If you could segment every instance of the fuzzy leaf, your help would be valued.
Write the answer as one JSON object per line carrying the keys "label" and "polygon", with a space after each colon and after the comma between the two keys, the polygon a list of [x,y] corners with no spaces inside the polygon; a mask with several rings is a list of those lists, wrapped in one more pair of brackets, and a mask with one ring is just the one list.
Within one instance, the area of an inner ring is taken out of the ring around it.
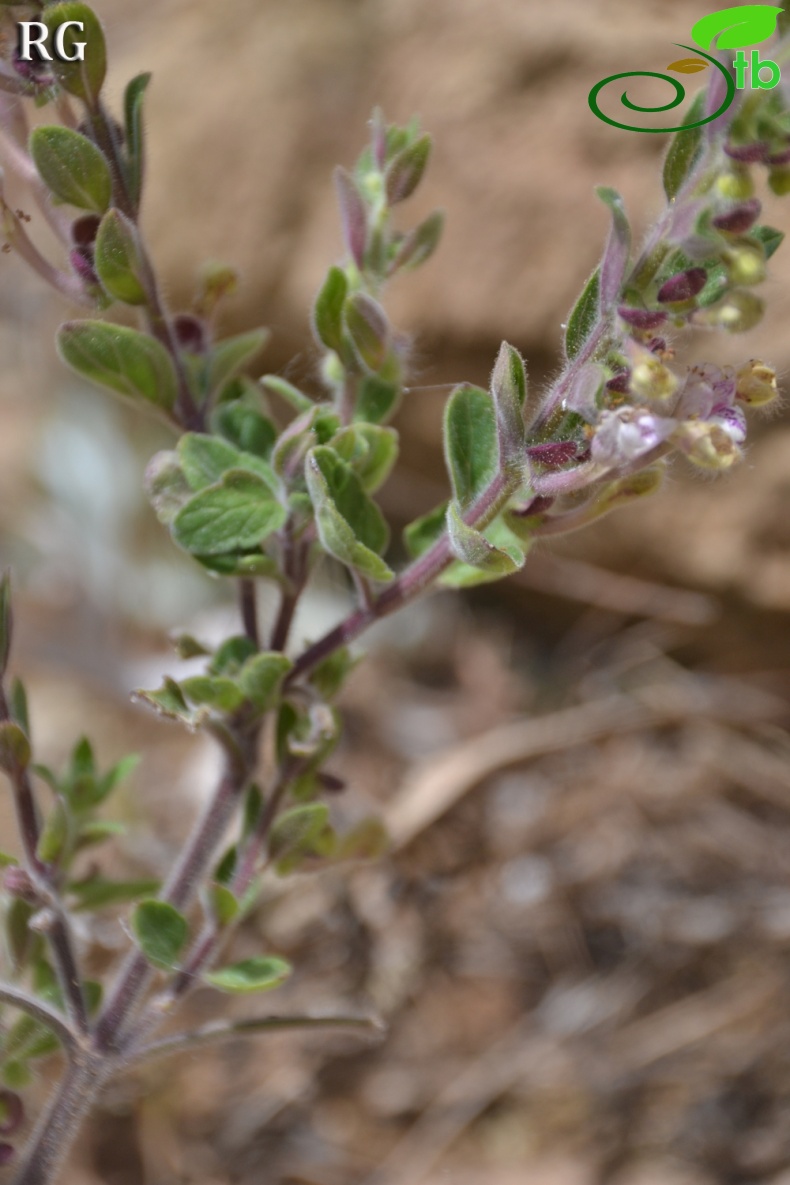
{"label": "fuzzy leaf", "polygon": [[204,705],[224,713],[230,713],[239,708],[244,701],[244,694],[231,678],[200,675],[181,680],[180,686],[183,693],[189,701],[198,706]]}
{"label": "fuzzy leaf", "polygon": [[374,492],[386,481],[397,459],[398,451],[398,433],[394,430],[367,423],[356,423],[337,434],[332,441],[332,447],[353,469],[366,492]]}
{"label": "fuzzy leaf", "polygon": [[187,922],[183,915],[171,905],[160,901],[148,900],[140,903],[133,912],[131,922],[136,941],[148,961],[158,968],[164,970],[173,969],[186,943],[189,931]]}
{"label": "fuzzy leaf", "polygon": [[201,433],[186,433],[180,439],[178,445],[178,456],[182,470],[191,489],[198,492],[220,481],[225,473],[231,470],[249,470],[264,481],[272,492],[277,491],[277,479],[270,465],[262,459],[252,454],[243,453],[221,438]]}
{"label": "fuzzy leaf", "polygon": [[327,806],[322,803],[309,803],[288,810],[279,815],[270,832],[269,845],[269,854],[274,860],[286,855],[308,852],[328,823],[329,813]]}
{"label": "fuzzy leaf", "polygon": [[363,364],[369,371],[376,372],[382,367],[387,356],[389,343],[389,326],[386,314],[382,306],[371,297],[362,292],[356,292],[347,299],[345,306],[345,323],[356,353]]}
{"label": "fuzzy leaf", "polygon": [[629,257],[631,238],[630,226],[626,214],[622,198],[616,190],[608,187],[600,186],[595,190],[598,196],[610,210],[612,215],[612,225],[601,265],[600,288],[600,299],[605,306],[618,299],[625,275]]}
{"label": "fuzzy leaf", "polygon": [[232,469],[224,474],[221,481],[199,492],[178,512],[173,521],[172,530],[176,542],[192,553],[209,556],[257,546],[272,533],[284,525],[287,515],[285,508],[273,498],[271,490],[261,477],[243,470]]}
{"label": "fuzzy leaf", "polygon": [[417,558],[422,554],[440,538],[446,529],[446,520],[448,503],[446,500],[404,528],[403,535],[405,546],[411,558]]}
{"label": "fuzzy leaf", "polygon": [[765,254],[765,258],[768,259],[773,255],[781,244],[785,236],[784,232],[767,225],[759,225],[751,228],[750,234],[762,243]]}
{"label": "fuzzy leaf", "polygon": [[343,563],[378,581],[387,581],[394,575],[377,553],[383,551],[388,541],[388,528],[380,510],[366,495],[359,480],[348,465],[328,447],[320,446],[311,450],[306,459],[305,473],[308,490],[315,510],[317,527],[323,548]]}
{"label": "fuzzy leaf", "polygon": [[598,267],[588,279],[582,292],[568,319],[565,336],[565,349],[568,360],[572,360],[578,355],[590,334],[599,314],[600,302],[599,296],[600,288],[600,270]]}
{"label": "fuzzy leaf", "polygon": [[37,858],[46,863],[56,863],[63,854],[69,841],[71,833],[71,818],[65,803],[62,799],[58,799],[50,809],[41,832],[36,850]]}
{"label": "fuzzy leaf", "polygon": [[63,38],[65,57],[71,57],[75,54],[74,43],[85,42],[84,60],[64,61],[56,57],[50,67],[63,88],[85,102],[90,107],[96,107],[106,73],[106,48],[102,28],[95,14],[86,4],[75,2],[66,2],[47,7],[39,17],[50,29],[50,43],[54,41],[55,30],[68,21],[82,22],[83,29],[72,27],[65,30]]}
{"label": "fuzzy leaf", "polygon": [[267,389],[277,394],[299,413],[312,411],[315,405],[313,401],[292,384],[278,376],[267,374],[261,378],[262,385]]}
{"label": "fuzzy leaf", "polygon": [[140,278],[141,266],[139,246],[136,228],[121,212],[110,208],[101,221],[94,245],[94,265],[103,287],[109,295],[129,305],[140,305],[146,303],[147,297]]}
{"label": "fuzzy leaf", "polygon": [[318,342],[326,347],[339,353],[342,349],[343,325],[343,311],[348,289],[348,283],[344,271],[335,265],[329,269],[325,280],[316,298],[313,310],[313,327]]}
{"label": "fuzzy leaf", "polygon": [[344,239],[348,251],[357,267],[362,270],[367,238],[367,214],[365,204],[354,179],[344,168],[337,167],[334,174],[335,184],[340,208]]}
{"label": "fuzzy leaf", "polygon": [[31,751],[29,740],[18,724],[11,721],[2,721],[0,725],[0,768],[9,774],[13,774],[26,768],[30,761]]}
{"label": "fuzzy leaf", "polygon": [[429,259],[436,249],[440,241],[444,225],[444,212],[437,209],[415,228],[404,236],[390,265],[390,273],[402,269],[413,270]]}
{"label": "fuzzy leaf", "polygon": [[144,175],[145,159],[142,108],[144,93],[151,79],[151,73],[143,73],[134,77],[127,86],[124,93],[124,113],[127,161],[127,184],[131,198],[136,208],[139,205]]}
{"label": "fuzzy leaf", "polygon": [[159,882],[151,879],[132,881],[110,881],[98,876],[92,876],[84,880],[70,883],[67,891],[77,899],[74,909],[90,911],[114,905],[124,904],[149,896],[158,890]]}
{"label": "fuzzy leaf", "polygon": [[495,401],[502,453],[510,460],[522,460],[525,440],[524,410],[527,391],[526,373],[523,361],[518,351],[507,343],[502,342],[491,380],[491,392]]}
{"label": "fuzzy leaf", "polygon": [[262,459],[266,459],[270,457],[277,434],[274,424],[266,417],[254,408],[238,400],[227,403],[223,403],[216,409],[212,418],[212,428],[242,452],[250,453]]}
{"label": "fuzzy leaf", "polygon": [[401,393],[398,385],[386,381],[373,373],[364,376],[359,384],[356,404],[354,410],[354,420],[359,422],[384,423],[394,414],[400,400]]}
{"label": "fuzzy leaf", "polygon": [[495,546],[479,531],[465,523],[461,517],[455,504],[451,503],[447,512],[447,528],[453,554],[465,564],[496,577],[509,575],[523,566],[524,556],[514,547],[510,547],[506,550]]}
{"label": "fuzzy leaf", "polygon": [[209,396],[221,390],[223,386],[239,373],[263,348],[269,340],[270,334],[267,329],[260,328],[228,338],[214,346],[208,363],[207,386]]}
{"label": "fuzzy leaf", "polygon": [[261,711],[267,711],[274,706],[282,681],[292,666],[291,660],[279,653],[266,652],[257,654],[245,663],[239,676],[239,686],[246,697]]}
{"label": "fuzzy leaf", "polygon": [[453,391],[446,405],[444,421],[444,453],[455,497],[462,509],[466,509],[487,487],[496,474],[499,466],[499,452],[496,409],[493,395],[479,388],[464,383]]}
{"label": "fuzzy leaf", "polygon": [[171,410],[176,400],[177,382],[173,364],[165,348],[156,340],[136,330],[102,321],[86,320],[66,323],[58,330],[57,345],[62,359],[81,376],[125,397],[150,403],[166,411]]}
{"label": "fuzzy leaf", "polygon": [[402,201],[411,195],[420,183],[429,159],[432,147],[432,138],[425,134],[403,149],[390,161],[385,174],[385,187],[387,200],[390,206]]}
{"label": "fuzzy leaf", "polygon": [[[702,147],[703,131],[701,127],[687,128],[681,128],[675,133],[671,141],[663,167],[663,185],[668,200],[674,200],[699,157]],[[703,117],[705,94],[702,92],[696,96],[683,123],[694,123]]]}
{"label": "fuzzy leaf", "polygon": [[54,125],[37,127],[30,135],[29,149],[39,175],[57,200],[101,215],[108,209],[111,200],[112,184],[109,166],[101,151],[85,136],[69,128]]}
{"label": "fuzzy leaf", "polygon": [[247,959],[204,975],[203,981],[221,991],[233,993],[247,993],[268,990],[278,987],[290,974],[292,969],[288,962],[280,958],[271,956]]}

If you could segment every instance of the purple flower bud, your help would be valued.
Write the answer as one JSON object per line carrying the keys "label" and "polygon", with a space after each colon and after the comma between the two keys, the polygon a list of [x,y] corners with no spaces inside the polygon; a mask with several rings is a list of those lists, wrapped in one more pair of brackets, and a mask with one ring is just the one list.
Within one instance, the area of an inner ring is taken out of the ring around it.
{"label": "purple flower bud", "polygon": [[172,324],[175,335],[180,347],[189,353],[200,354],[205,352],[208,344],[205,325],[200,318],[188,313],[180,313],[173,317]]}
{"label": "purple flower bud", "polygon": [[16,1131],[24,1121],[24,1107],[21,1099],[16,1093],[2,1088],[0,1092],[0,1134],[9,1135]]}
{"label": "purple flower bud", "polygon": [[707,281],[707,273],[704,267],[693,267],[671,277],[661,287],[657,295],[658,301],[662,303],[671,303],[687,301],[697,296],[703,289]]}
{"label": "purple flower bud", "polygon": [[12,56],[11,63],[13,70],[24,80],[38,87],[47,87],[54,84],[55,78],[44,59],[25,61],[20,58],[18,49],[15,49]]}
{"label": "purple flower bud", "polygon": [[339,166],[335,171],[334,177],[340,210],[345,244],[354,262],[359,269],[363,268],[367,239],[367,213],[364,201],[351,174]]}
{"label": "purple flower bud", "polygon": [[0,1143],[0,1166],[10,1163],[16,1153],[12,1145],[2,1142],[4,1143]]}
{"label": "purple flower bud", "polygon": [[650,339],[647,343],[647,347],[650,352],[657,355],[662,355],[666,353],[668,348],[667,340],[664,337],[656,336]]}
{"label": "purple flower bud", "polygon": [[746,232],[755,222],[761,211],[761,202],[755,198],[751,198],[735,206],[728,211],[713,217],[712,224],[716,229],[733,234],[741,234]]}
{"label": "purple flower bud", "polygon": [[667,318],[667,313],[662,310],[653,310],[630,308],[626,306],[620,306],[617,311],[621,319],[634,328],[641,330],[652,330],[663,324]]}
{"label": "purple flower bud", "polygon": [[74,271],[86,285],[95,286],[99,284],[99,280],[94,268],[92,250],[87,247],[76,247],[69,253],[69,260]]}
{"label": "purple flower bud", "polygon": [[326,771],[319,771],[316,778],[324,791],[333,794],[342,792],[346,787],[347,784],[345,780]]}
{"label": "purple flower bud", "polygon": [[629,392],[630,370],[624,369],[613,376],[606,384],[607,391],[618,394],[626,394]]}
{"label": "purple flower bud", "polygon": [[21,898],[31,904],[36,904],[39,899],[32,878],[26,870],[17,866],[10,866],[3,872],[3,888],[11,896]]}
{"label": "purple flower bud", "polygon": [[542,466],[549,468],[556,468],[577,459],[578,447],[575,441],[560,441],[558,442],[548,442],[528,447],[527,454],[530,460]]}
{"label": "purple flower bud", "polygon": [[741,145],[728,144],[724,146],[724,151],[730,158],[739,162],[749,164],[762,162],[765,158],[768,147],[767,143],[760,142],[751,144]]}
{"label": "purple flower bud", "polygon": [[76,247],[93,247],[101,220],[97,214],[86,214],[79,217],[72,223],[71,230],[72,241]]}
{"label": "purple flower bud", "polygon": [[768,165],[775,166],[784,165],[790,162],[790,147],[784,150],[766,155],[765,162]]}

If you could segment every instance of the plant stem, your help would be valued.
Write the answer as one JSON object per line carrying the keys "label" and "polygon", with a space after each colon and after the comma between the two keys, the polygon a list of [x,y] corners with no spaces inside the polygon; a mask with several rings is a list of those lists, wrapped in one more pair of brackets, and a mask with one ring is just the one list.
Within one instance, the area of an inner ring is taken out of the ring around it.
{"label": "plant stem", "polygon": [[14,1179],[13,1185],[50,1185],[55,1179],[66,1160],[83,1121],[91,1109],[103,1082],[111,1070],[105,1059],[98,1059],[84,1054],[68,1066],[50,1102],[38,1120]]}
{"label": "plant stem", "polygon": [[132,1065],[155,1058],[198,1048],[244,1035],[285,1030],[339,1028],[365,1029],[375,1032],[381,1032],[382,1026],[375,1018],[345,1016],[307,1017],[270,1016],[257,1018],[249,1018],[233,1021],[219,1021],[210,1023],[198,1029],[169,1037],[131,1051],[127,1063]]}
{"label": "plant stem", "polygon": [[[226,829],[240,797],[250,778],[246,765],[243,771],[230,770],[225,773],[215,794],[203,816],[198,821],[182,852],[180,859],[159,897],[181,911],[189,905],[199,889],[203,876]],[[96,1039],[100,1048],[107,1049],[115,1047],[125,1025],[141,994],[150,982],[153,972],[145,956],[138,950],[132,950],[122,966],[97,1026]]]}
{"label": "plant stem", "polygon": [[240,610],[245,634],[254,644],[256,649],[260,649],[260,640],[257,609],[256,588],[254,580],[242,577],[239,581],[239,594]]}
{"label": "plant stem", "polygon": [[0,983],[0,1003],[8,1005],[26,1013],[50,1029],[59,1039],[67,1051],[71,1052],[77,1044],[77,1035],[66,1022],[61,1014],[38,998],[10,984]]}
{"label": "plant stem", "polygon": [[[323,637],[309,647],[297,660],[287,679],[289,684],[310,671],[337,649],[352,642],[376,621],[400,609],[426,591],[429,587],[456,558],[452,552],[446,531],[429,549],[402,572],[400,576],[367,604],[356,609]],[[519,484],[520,477],[500,471],[463,517],[468,525],[483,529],[495,518]]]}

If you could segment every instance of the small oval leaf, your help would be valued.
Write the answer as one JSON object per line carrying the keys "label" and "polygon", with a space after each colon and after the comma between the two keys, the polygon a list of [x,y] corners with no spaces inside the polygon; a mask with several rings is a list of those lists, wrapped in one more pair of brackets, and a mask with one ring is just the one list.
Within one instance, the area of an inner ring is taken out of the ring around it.
{"label": "small oval leaf", "polygon": [[666,69],[681,73],[695,73],[708,68],[708,63],[702,59],[698,58],[682,58],[668,65]]}

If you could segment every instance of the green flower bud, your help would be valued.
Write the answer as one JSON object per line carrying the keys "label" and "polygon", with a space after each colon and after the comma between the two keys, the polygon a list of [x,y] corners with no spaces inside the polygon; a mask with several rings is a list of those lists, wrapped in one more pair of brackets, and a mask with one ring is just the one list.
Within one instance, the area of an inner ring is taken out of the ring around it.
{"label": "green flower bud", "polygon": [[753,359],[737,370],[736,375],[737,382],[736,393],[736,398],[750,407],[762,407],[776,399],[778,393],[775,370],[757,359]]}
{"label": "green flower bud", "polygon": [[766,272],[764,251],[760,245],[746,241],[741,241],[725,253],[724,258],[728,271],[729,279],[733,284],[747,286],[758,284],[764,280]]}
{"label": "green flower bud", "polygon": [[664,401],[669,400],[677,391],[679,384],[677,376],[654,355],[645,350],[632,369],[629,384],[629,389],[632,395],[641,400]]}
{"label": "green flower bud", "polygon": [[752,293],[736,288],[719,304],[700,315],[698,319],[700,323],[720,327],[731,333],[745,332],[757,325],[762,318],[764,310],[764,302]]}
{"label": "green flower bud", "polygon": [[743,201],[753,196],[754,190],[753,182],[747,169],[734,166],[716,178],[716,191],[723,198],[734,201]]}
{"label": "green flower bud", "polygon": [[773,193],[779,196],[784,196],[790,193],[790,168],[784,166],[776,167],[770,169],[768,177],[768,184]]}

